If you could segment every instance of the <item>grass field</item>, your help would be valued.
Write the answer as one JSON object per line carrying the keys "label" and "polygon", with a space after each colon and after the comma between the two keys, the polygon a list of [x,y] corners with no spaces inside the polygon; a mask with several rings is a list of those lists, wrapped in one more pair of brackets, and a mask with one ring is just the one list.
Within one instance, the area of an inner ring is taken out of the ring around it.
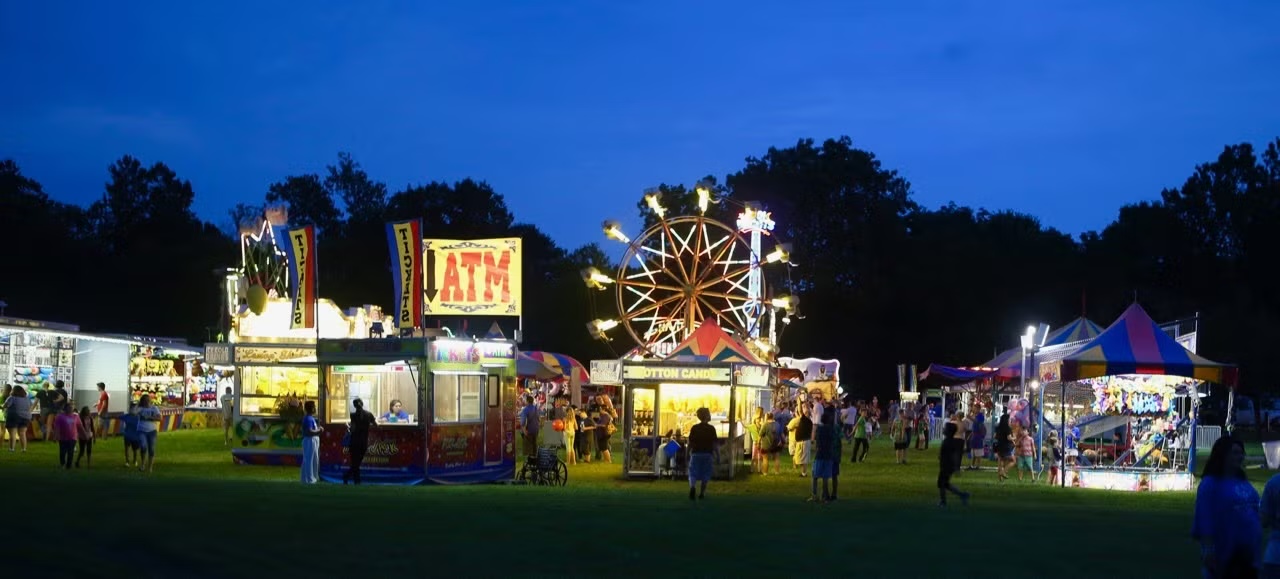
{"label": "grass field", "polygon": [[[629,576],[697,576],[1022,577],[1195,576],[1198,551],[1188,537],[1193,497],[1190,493],[1119,493],[996,482],[993,472],[964,473],[955,482],[974,496],[971,506],[936,507],[936,453],[912,452],[910,466],[894,465],[887,443],[874,444],[868,463],[842,466],[840,502],[824,505],[806,503],[809,479],[786,475],[712,484],[708,501],[689,502],[684,482],[625,482],[618,464],[572,466],[569,486],[556,489],[501,485],[442,487],[304,486],[296,482],[297,469],[233,466],[217,431],[161,433],[156,473],[147,475],[124,469],[119,438],[99,443],[93,470],[58,471],[55,444],[32,444],[29,454],[0,452],[8,520],[24,520],[25,537],[3,550],[5,570],[57,562],[56,576],[208,577],[369,576],[380,574],[458,577],[582,575]],[[11,509],[28,507],[31,517],[15,519]],[[1255,469],[1251,475],[1260,485],[1270,473]]]}

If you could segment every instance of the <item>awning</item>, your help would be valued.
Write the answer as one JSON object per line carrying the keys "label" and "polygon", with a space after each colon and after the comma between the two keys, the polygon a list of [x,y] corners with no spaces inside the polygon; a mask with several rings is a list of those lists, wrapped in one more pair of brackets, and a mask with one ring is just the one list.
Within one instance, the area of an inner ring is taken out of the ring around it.
{"label": "awning", "polygon": [[580,384],[585,384],[590,382],[589,374],[583,365],[573,358],[562,354],[538,351],[527,351],[521,353],[544,364],[553,370],[559,375],[571,380],[576,380]]}
{"label": "awning", "polygon": [[963,384],[987,379],[995,376],[996,372],[990,369],[971,369],[947,366],[936,364],[931,364],[919,375],[920,383],[930,386],[949,386]]}

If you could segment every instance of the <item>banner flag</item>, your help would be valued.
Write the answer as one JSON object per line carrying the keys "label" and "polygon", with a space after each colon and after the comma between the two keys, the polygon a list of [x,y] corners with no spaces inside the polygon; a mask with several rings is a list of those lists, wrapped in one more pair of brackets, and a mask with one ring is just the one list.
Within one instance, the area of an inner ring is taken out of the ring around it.
{"label": "banner flag", "polygon": [[393,280],[395,295],[395,324],[398,329],[402,330],[420,327],[424,310],[423,297],[424,299],[423,284],[424,280],[422,226],[421,219],[387,223],[387,234],[393,268]]}
{"label": "banner flag", "polygon": [[287,248],[289,255],[289,271],[292,290],[292,309],[290,324],[291,329],[316,328],[317,286],[315,251],[316,246],[314,226],[308,226],[289,230]]}

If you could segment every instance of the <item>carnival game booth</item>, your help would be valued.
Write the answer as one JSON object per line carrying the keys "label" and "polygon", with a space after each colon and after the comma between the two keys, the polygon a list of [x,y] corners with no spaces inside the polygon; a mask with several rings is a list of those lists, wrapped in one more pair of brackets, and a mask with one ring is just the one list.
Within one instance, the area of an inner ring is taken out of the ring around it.
{"label": "carnival game booth", "polygon": [[516,382],[516,348],[514,342],[503,340],[477,340],[446,338],[320,340],[318,350],[324,385],[321,396],[321,419],[325,433],[320,442],[320,477],[329,482],[339,482],[350,465],[347,432],[353,400],[359,398],[378,421],[369,434],[369,447],[361,469],[362,479],[372,483],[413,485],[426,482],[451,484],[509,481],[515,474]]}
{"label": "carnival game booth", "polygon": [[664,360],[619,360],[592,364],[593,369],[614,367],[594,374],[593,379],[598,385],[616,381],[622,385],[625,399],[621,431],[624,448],[624,476],[638,478],[659,476],[663,468],[656,459],[658,448],[668,432],[687,434],[691,426],[699,422],[694,413],[701,407],[709,408],[718,437],[719,458],[713,470],[715,478],[733,478],[745,445],[744,409],[759,400],[760,390],[769,388],[770,367],[761,363],[743,344],[727,334],[714,321],[706,320]]}
{"label": "carnival game booth", "polygon": [[[181,340],[120,334],[85,334],[75,325],[0,317],[0,372],[5,383],[23,386],[34,399],[36,392],[63,380],[74,408],[88,407],[95,413],[99,394],[97,383],[104,383],[109,399],[107,415],[115,418],[127,410],[130,399],[136,400],[142,393],[151,393],[162,413],[161,430],[177,429],[184,423],[181,405],[171,406],[166,402],[179,402],[186,396],[191,378],[191,363],[200,353]],[[43,423],[32,421],[32,436],[36,439],[42,438]],[[119,431],[118,421],[113,420],[108,428],[109,433]]]}
{"label": "carnival game booth", "polygon": [[[1057,360],[1044,360],[1039,363],[1039,406],[1044,409],[1044,429],[1039,429],[1036,440],[1042,443],[1047,429],[1055,429],[1059,440],[1079,440],[1080,451],[1061,484],[1113,490],[1192,490],[1194,481],[1196,437],[1200,394],[1208,381],[1234,388],[1238,376],[1236,367],[1211,361],[1196,354],[1161,329],[1136,302],[1096,338]],[[1113,445],[1110,453],[1101,452],[1109,444]]]}
{"label": "carnival game booth", "polygon": [[[231,451],[234,462],[244,465],[299,465],[301,461],[303,404],[307,401],[320,402],[319,367],[316,352],[316,336],[326,339],[367,339],[371,323],[370,306],[344,313],[331,301],[319,299],[317,328],[291,328],[292,305],[290,299],[271,299],[265,305],[261,314],[255,314],[245,307],[237,308],[227,343],[205,344],[205,363],[223,375],[231,367],[234,399],[232,436],[234,447]],[[218,385],[228,384],[227,378],[218,378]]]}

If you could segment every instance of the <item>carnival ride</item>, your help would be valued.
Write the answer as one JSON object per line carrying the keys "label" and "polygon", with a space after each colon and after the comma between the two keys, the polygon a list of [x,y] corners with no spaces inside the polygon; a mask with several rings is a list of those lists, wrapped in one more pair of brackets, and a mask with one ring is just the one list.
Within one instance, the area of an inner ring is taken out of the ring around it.
{"label": "carnival ride", "polygon": [[658,221],[634,239],[626,235],[617,221],[608,221],[603,224],[605,236],[628,245],[612,278],[594,267],[582,271],[583,280],[598,291],[614,287],[619,318],[589,322],[588,329],[596,338],[608,340],[607,332],[619,326],[636,342],[636,355],[664,359],[704,321],[712,320],[745,344],[762,360],[772,360],[782,327],[787,324],[799,301],[794,296],[770,294],[764,275],[765,265],[790,263],[790,245],[781,242],[766,254],[762,249],[764,237],[771,237],[775,224],[769,212],[746,204],[732,227],[705,215],[712,198],[709,188],[698,187],[698,214],[689,216],[671,216],[655,190],[647,193],[645,199]]}

